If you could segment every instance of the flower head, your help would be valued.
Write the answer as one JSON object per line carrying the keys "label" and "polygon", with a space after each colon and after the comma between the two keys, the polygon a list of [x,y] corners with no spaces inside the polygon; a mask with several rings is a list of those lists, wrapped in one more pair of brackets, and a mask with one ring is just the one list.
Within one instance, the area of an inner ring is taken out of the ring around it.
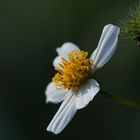
{"label": "flower head", "polygon": [[140,42],[140,5],[136,5],[133,9],[129,10],[129,12],[127,18],[121,21],[121,26],[120,24],[121,28],[121,33],[122,37],[127,38],[125,39],[129,39],[136,40],[138,42],[138,46]]}
{"label": "flower head", "polygon": [[63,130],[73,117],[78,109],[81,109],[85,107],[89,102],[93,100],[94,96],[99,92],[100,88],[99,84],[98,83],[93,77],[95,71],[100,68],[108,62],[114,53],[116,49],[118,40],[118,36],[120,31],[119,27],[115,26],[111,24],[107,24],[104,28],[100,39],[97,47],[89,58],[87,57],[89,53],[80,50],[75,44],[71,43],[66,43],[61,46],[63,47],[57,48],[57,50],[58,56],[55,58],[53,64],[57,72],[55,76],[53,77],[52,81],[47,87],[45,92],[46,96],[46,102],[58,103],[62,101],[63,101],[59,109],[47,128],[47,130],[52,132],[56,134],[60,133]]}
{"label": "flower head", "polygon": [[74,50],[68,54],[68,60],[62,58],[62,62],[59,64],[60,68],[58,67],[54,68],[59,72],[53,77],[52,81],[55,83],[57,89],[69,89],[67,90],[77,89],[91,77],[92,73],[92,62],[91,60],[87,58],[88,53],[83,51],[78,50]]}

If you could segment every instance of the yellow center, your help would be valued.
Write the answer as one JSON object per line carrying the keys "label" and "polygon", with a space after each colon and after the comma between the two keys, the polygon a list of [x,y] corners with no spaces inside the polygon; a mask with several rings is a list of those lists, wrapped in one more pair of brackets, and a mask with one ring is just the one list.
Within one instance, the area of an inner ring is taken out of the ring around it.
{"label": "yellow center", "polygon": [[57,67],[54,69],[59,72],[54,76],[52,80],[55,84],[57,89],[66,89],[70,90],[73,89],[77,89],[81,86],[80,85],[84,83],[91,77],[92,73],[92,64],[91,60],[87,58],[88,53],[83,51],[77,50],[75,51],[73,51],[68,54],[68,60],[67,60],[63,58],[62,59],[61,63],[59,64],[59,68]]}

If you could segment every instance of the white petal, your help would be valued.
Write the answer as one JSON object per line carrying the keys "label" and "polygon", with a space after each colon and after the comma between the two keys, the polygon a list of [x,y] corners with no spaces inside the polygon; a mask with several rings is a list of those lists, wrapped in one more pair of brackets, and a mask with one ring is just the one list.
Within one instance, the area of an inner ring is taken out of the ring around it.
{"label": "white petal", "polygon": [[118,36],[120,32],[120,28],[111,24],[109,24],[104,27],[104,28],[100,39],[98,45],[96,49],[92,54],[90,58],[91,59],[93,60],[93,69],[96,70],[106,64],[110,59],[114,53],[117,47],[118,40]]}
{"label": "white petal", "polygon": [[74,94],[68,94],[66,98],[61,105],[59,109],[54,117],[47,128],[47,131],[54,132],[52,133],[57,134],[61,132],[71,120],[75,114],[76,112],[75,103],[76,95]]}
{"label": "white petal", "polygon": [[46,97],[46,101],[47,103],[50,102],[54,103],[58,103],[62,101],[63,101],[66,96],[68,91],[66,90],[57,90],[55,84],[52,82],[50,82],[47,87],[45,93]]}
{"label": "white petal", "polygon": [[93,100],[94,96],[98,93],[100,89],[99,85],[97,81],[93,79],[91,79],[87,81],[87,83],[81,86],[77,94],[76,101],[76,109],[80,109],[85,107],[89,102]]}
{"label": "white petal", "polygon": [[53,66],[56,67],[60,67],[59,64],[60,64],[62,59],[60,58],[62,57],[58,56],[54,59],[53,64]]}
{"label": "white petal", "polygon": [[68,43],[64,43],[61,47],[57,48],[56,50],[59,56],[60,56],[66,59],[67,61],[68,59],[68,55],[71,51],[78,50],[80,49],[74,44],[69,42]]}

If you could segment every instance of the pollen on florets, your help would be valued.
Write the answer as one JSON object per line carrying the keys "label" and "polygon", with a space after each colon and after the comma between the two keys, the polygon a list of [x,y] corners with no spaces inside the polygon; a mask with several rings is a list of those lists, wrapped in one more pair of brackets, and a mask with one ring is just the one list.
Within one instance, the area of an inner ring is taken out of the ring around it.
{"label": "pollen on florets", "polygon": [[122,22],[120,23],[121,31],[121,35],[123,38],[135,40],[138,42],[138,46],[140,42],[140,4],[138,4],[132,9],[130,9],[128,14],[127,18],[119,22]]}
{"label": "pollen on florets", "polygon": [[54,76],[52,80],[55,84],[57,89],[69,89],[67,90],[77,89],[81,86],[80,85],[87,81],[91,76],[92,74],[92,64],[91,60],[87,58],[88,53],[83,51],[77,50],[75,51],[73,51],[68,54],[68,60],[67,60],[63,58],[62,59],[61,63],[59,64],[59,68],[57,67],[54,69],[59,72]]}

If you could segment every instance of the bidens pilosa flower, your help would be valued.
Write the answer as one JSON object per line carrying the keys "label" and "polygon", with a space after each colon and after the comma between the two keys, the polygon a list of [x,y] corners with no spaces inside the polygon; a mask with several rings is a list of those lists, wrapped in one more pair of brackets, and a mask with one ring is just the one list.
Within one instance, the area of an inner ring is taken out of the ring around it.
{"label": "bidens pilosa flower", "polygon": [[119,27],[115,26],[111,24],[109,24],[104,27],[102,34],[97,47],[89,58],[87,58],[88,53],[80,50],[77,46],[72,43],[66,43],[62,45],[62,47],[56,49],[58,55],[54,60],[53,64],[57,72],[55,76],[53,77],[52,81],[47,87],[45,92],[46,96],[46,102],[58,103],[62,101],[63,101],[59,109],[47,128],[47,130],[52,132],[56,134],[60,133],[63,130],[73,117],[78,109],[81,109],[85,107],[94,97],[99,91],[100,87],[98,83],[95,79],[92,78],[92,76],[96,70],[100,68],[107,63],[114,53],[116,49],[118,40],[118,36],[120,31]]}

